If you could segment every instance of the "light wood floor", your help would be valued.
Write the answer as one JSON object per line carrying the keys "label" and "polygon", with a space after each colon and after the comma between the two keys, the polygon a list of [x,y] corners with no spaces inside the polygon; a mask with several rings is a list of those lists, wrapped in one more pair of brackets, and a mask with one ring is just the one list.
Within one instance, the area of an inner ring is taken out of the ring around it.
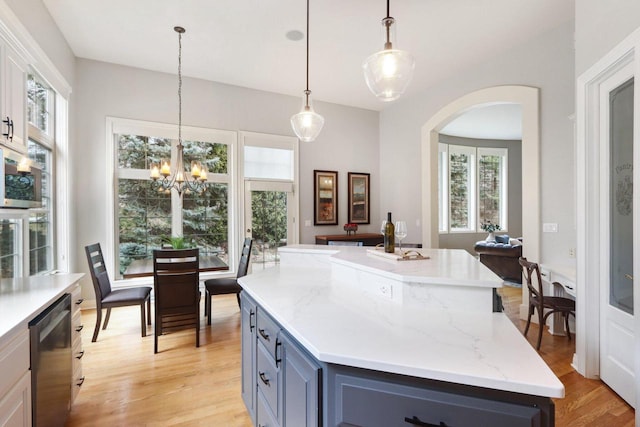
{"label": "light wood floor", "polygon": [[[213,297],[213,325],[209,328],[203,318],[199,348],[195,348],[194,331],[186,331],[159,337],[159,354],[153,355],[153,332],[150,326],[147,337],[141,339],[139,325],[139,311],[137,307],[114,309],[107,330],[101,331],[96,343],[90,342],[95,320],[95,310],[82,311],[84,356],[83,369],[86,380],[73,407],[66,426],[206,426],[243,427],[252,425],[240,396],[240,314],[234,295]],[[634,427],[634,410],[600,381],[584,379],[570,367],[575,341],[544,333],[540,354],[566,387],[566,397],[556,401],[556,426],[605,426]],[[505,287],[503,294],[506,313],[520,329],[524,330],[524,323],[516,318],[520,300],[520,289]],[[538,328],[533,324],[528,339],[534,346]]]}

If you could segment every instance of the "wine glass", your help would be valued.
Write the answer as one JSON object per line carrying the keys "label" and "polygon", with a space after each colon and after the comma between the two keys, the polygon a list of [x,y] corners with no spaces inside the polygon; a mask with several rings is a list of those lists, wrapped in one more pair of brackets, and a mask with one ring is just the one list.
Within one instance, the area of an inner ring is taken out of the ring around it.
{"label": "wine glass", "polygon": [[399,241],[399,245],[400,253],[402,253],[402,241],[407,235],[407,226],[405,221],[397,221],[395,225],[395,236],[398,240]]}

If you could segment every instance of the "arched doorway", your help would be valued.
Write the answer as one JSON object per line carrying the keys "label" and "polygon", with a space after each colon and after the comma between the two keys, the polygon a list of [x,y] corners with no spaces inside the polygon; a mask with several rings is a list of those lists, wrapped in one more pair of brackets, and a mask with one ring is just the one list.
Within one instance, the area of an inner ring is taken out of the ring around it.
{"label": "arched doorway", "polygon": [[[524,245],[523,254],[530,259],[540,261],[540,187],[539,88],[509,85],[486,88],[464,95],[445,106],[426,122],[421,129],[422,141],[422,221],[424,225],[422,238],[423,244],[427,247],[437,248],[439,244],[438,225],[438,193],[437,189],[438,153],[438,133],[451,121],[465,112],[478,106],[506,103],[516,103],[522,105],[522,184],[523,204],[522,225]],[[523,304],[520,308],[520,317],[525,318],[527,300],[523,291]]]}

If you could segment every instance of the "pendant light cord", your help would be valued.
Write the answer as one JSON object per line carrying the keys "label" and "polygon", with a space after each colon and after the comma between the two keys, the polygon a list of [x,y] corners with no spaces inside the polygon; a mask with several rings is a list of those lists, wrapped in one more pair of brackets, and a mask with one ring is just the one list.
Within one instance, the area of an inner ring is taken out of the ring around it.
{"label": "pendant light cord", "polygon": [[305,103],[308,107],[308,99],[310,91],[309,90],[309,1],[311,0],[307,0],[307,12],[306,17],[307,23],[306,21],[307,26],[306,31],[306,88],[305,92],[306,96],[306,101]]}
{"label": "pendant light cord", "polygon": [[390,0],[387,0],[387,11],[386,18],[390,18]]}

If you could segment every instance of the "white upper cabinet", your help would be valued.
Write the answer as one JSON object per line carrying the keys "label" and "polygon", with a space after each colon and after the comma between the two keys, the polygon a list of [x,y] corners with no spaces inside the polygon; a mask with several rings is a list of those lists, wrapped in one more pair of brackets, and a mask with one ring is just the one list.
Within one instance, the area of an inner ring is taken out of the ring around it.
{"label": "white upper cabinet", "polygon": [[0,68],[0,115],[2,122],[0,127],[1,129],[0,142],[4,145],[16,151],[25,153],[27,149],[26,104],[27,92],[26,88],[27,72],[27,63],[18,53],[7,44],[3,43],[1,47]]}

